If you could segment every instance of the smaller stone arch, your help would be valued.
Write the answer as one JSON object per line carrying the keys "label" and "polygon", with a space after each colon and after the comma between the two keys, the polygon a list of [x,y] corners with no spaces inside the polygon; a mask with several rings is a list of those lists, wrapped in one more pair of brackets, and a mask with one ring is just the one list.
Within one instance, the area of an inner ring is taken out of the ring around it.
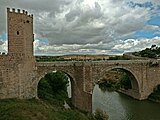
{"label": "smaller stone arch", "polygon": [[39,74],[37,79],[38,83],[42,77],[43,78],[45,75],[54,71],[60,71],[65,74],[75,82],[76,82],[73,74],[69,72],[64,71],[66,70],[56,69],[52,69],[54,70],[46,70]]}
{"label": "smaller stone arch", "polygon": [[58,68],[56,69],[55,67],[54,69],[51,67],[47,67],[47,68],[46,70],[46,66],[45,68],[38,68],[39,72],[37,73],[37,77],[35,86],[36,90],[35,89],[36,98],[38,98],[38,85],[41,79],[42,78],[47,74],[52,72],[55,71],[59,71],[65,74],[69,77],[69,80],[71,84],[71,100],[73,104],[75,100],[75,95],[76,81],[73,74],[67,70]]}

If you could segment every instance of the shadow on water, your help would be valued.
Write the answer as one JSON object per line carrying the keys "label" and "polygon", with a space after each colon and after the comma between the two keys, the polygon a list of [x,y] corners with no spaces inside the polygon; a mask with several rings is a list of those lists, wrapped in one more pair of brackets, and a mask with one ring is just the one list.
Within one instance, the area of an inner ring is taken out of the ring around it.
{"label": "shadow on water", "polygon": [[106,111],[109,116],[110,120],[160,120],[160,105],[159,103],[155,103],[147,100],[140,101],[132,98],[128,96],[121,93],[115,92],[107,92],[109,91],[103,92],[100,90],[98,85],[96,85],[93,92],[93,99],[92,97],[93,105],[93,112],[94,112],[96,108],[101,108],[101,109]]}

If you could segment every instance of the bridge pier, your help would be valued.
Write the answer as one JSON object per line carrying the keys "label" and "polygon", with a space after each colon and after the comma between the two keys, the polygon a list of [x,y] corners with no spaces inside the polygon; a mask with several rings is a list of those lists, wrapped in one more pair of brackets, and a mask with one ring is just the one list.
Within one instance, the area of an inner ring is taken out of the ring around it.
{"label": "bridge pier", "polygon": [[[74,69],[74,77],[76,81],[72,84],[72,104],[77,108],[83,111],[87,112],[91,112],[92,110],[92,94],[88,93],[84,91],[84,87],[85,77],[86,79],[84,72],[86,72],[85,69],[84,65],[80,64],[75,64]],[[87,74],[89,74],[88,72]]]}

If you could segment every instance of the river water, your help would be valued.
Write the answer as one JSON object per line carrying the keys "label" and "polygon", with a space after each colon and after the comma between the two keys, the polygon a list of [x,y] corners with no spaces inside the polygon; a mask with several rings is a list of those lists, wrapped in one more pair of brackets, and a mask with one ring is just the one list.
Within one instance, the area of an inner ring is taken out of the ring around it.
{"label": "river water", "polygon": [[160,103],[155,103],[147,100],[141,101],[136,100],[128,96],[121,93],[115,92],[108,92],[110,91],[102,92],[100,89],[98,85],[96,85],[93,92],[93,99],[92,97],[93,107],[92,105],[93,112],[97,109],[95,108],[99,108],[105,111],[109,116],[109,120],[160,120]]}

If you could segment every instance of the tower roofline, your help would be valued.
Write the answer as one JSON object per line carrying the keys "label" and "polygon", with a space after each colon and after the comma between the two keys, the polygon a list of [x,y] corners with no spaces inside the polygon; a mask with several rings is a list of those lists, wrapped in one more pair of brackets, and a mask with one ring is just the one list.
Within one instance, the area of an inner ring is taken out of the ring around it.
{"label": "tower roofline", "polygon": [[33,14],[28,14],[28,12],[24,10],[12,8],[11,10],[11,8],[7,8],[7,12],[14,13],[27,15],[29,17],[33,18]]}

